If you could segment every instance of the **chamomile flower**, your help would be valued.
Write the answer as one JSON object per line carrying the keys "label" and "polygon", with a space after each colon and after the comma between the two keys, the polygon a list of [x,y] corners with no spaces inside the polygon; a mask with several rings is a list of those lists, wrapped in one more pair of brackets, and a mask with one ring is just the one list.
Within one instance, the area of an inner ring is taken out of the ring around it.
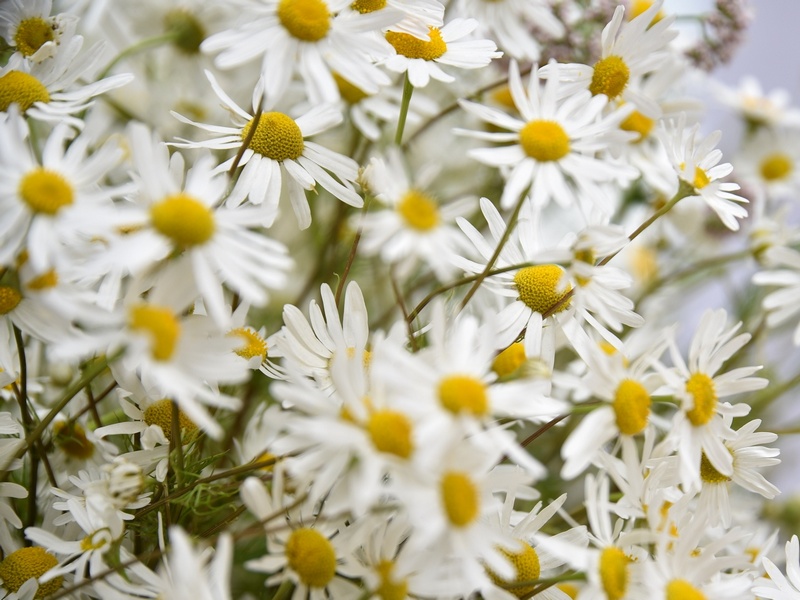
{"label": "chamomile flower", "polygon": [[39,579],[52,568],[58,566],[58,559],[40,545],[19,548],[6,554],[4,559],[0,564],[0,583],[7,593],[4,598],[11,600],[34,600],[34,598],[44,598],[58,592],[63,586],[64,578],[59,576],[44,582],[40,583]]}
{"label": "chamomile flower", "polygon": [[81,79],[88,76],[103,55],[103,46],[100,42],[79,57],[84,41],[83,36],[75,35],[62,41],[61,48],[50,60],[36,63],[30,61],[20,54],[13,54],[7,64],[0,69],[0,112],[8,112],[10,105],[17,105],[20,112],[35,120],[56,124],[62,122],[79,129],[83,127],[83,120],[76,115],[89,107],[94,97],[127,84],[134,77],[130,74],[118,74],[84,85],[77,83]]}
{"label": "chamomile flower", "polygon": [[248,1],[240,3],[238,17],[240,24],[206,38],[201,47],[203,52],[218,53],[215,62],[216,66],[224,69],[240,65],[260,57],[262,76],[266,83],[265,96],[268,105],[273,106],[281,100],[295,74],[303,78],[308,99],[313,105],[336,102],[339,98],[339,92],[333,77],[334,72],[367,93],[376,93],[379,87],[390,83],[389,78],[375,64],[373,57],[387,55],[389,50],[385,43],[374,37],[374,33],[400,20],[403,15],[398,11],[374,11],[353,17],[347,14],[337,14],[351,3],[343,0],[268,0],[264,2]]}
{"label": "chamomile flower", "polygon": [[737,203],[748,203],[747,199],[732,193],[741,188],[737,183],[720,181],[732,172],[734,167],[729,163],[719,164],[723,153],[715,147],[721,138],[721,131],[716,131],[701,139],[698,134],[699,124],[687,128],[683,114],[677,121],[671,121],[660,133],[678,179],[693,190],[687,198],[699,197],[714,211],[726,227],[735,231],[740,228],[737,220],[747,216],[747,209]]}
{"label": "chamomile flower", "polygon": [[[763,299],[762,306],[767,312],[767,325],[774,328],[781,325],[798,314],[800,307],[796,301],[800,290],[800,252],[786,246],[773,246],[766,251],[766,256],[770,269],[756,273],[753,277],[753,281],[756,285],[777,288],[770,291]],[[794,329],[793,342],[796,346],[800,345],[800,322]]]}
{"label": "chamomile flower", "polygon": [[742,78],[737,88],[730,88],[717,84],[713,88],[718,98],[721,102],[737,111],[746,122],[756,126],[764,126],[770,128],[779,128],[783,127],[794,128],[800,127],[800,110],[791,106],[792,102],[791,96],[787,90],[778,88],[767,93],[757,79],[751,75]]}
{"label": "chamomile flower", "polygon": [[680,459],[680,480],[686,491],[699,488],[701,481],[701,468],[703,456],[721,476],[732,477],[734,458],[725,441],[735,439],[735,434],[729,427],[729,418],[746,415],[751,407],[743,404],[732,405],[719,399],[735,394],[760,389],[767,385],[767,380],[752,376],[760,367],[741,367],[728,372],[719,373],[726,361],[749,341],[750,335],[746,333],[735,335],[742,323],[727,328],[727,315],[724,309],[705,312],[691,343],[688,362],[684,361],[674,341],[670,340],[669,348],[674,367],[669,370],[655,364],[669,390],[681,401],[681,409],[674,415],[671,430],[663,444],[675,449]]}
{"label": "chamomile flower", "polygon": [[773,561],[766,557],[762,558],[763,565],[767,573],[767,577],[761,578],[755,581],[752,590],[758,597],[773,600],[800,600],[800,546],[797,535],[792,535],[791,539],[785,544],[786,565],[785,574],[777,567]]}
{"label": "chamomile flower", "polygon": [[[463,109],[481,119],[506,131],[498,132],[482,132],[457,129],[457,133],[485,140],[511,143],[499,147],[472,149],[467,154],[480,162],[506,171],[506,180],[500,203],[504,209],[511,208],[523,194],[529,194],[534,208],[541,210],[553,200],[565,208],[586,202],[585,198],[591,198],[601,210],[609,211],[610,202],[599,184],[615,180],[631,180],[637,173],[628,167],[611,160],[606,151],[629,138],[631,134],[618,128],[633,107],[622,107],[602,116],[608,100],[604,97],[593,97],[585,89],[566,96],[561,93],[559,79],[549,78],[542,86],[540,69],[532,70],[526,91],[523,87],[516,61],[511,61],[509,68],[509,86],[514,103],[522,118],[512,116],[501,110],[466,101],[459,101]],[[589,206],[580,206],[588,214]]]}
{"label": "chamomile flower", "polygon": [[0,8],[0,37],[25,58],[35,63],[51,58],[59,49],[62,37],[68,38],[74,32],[76,20],[67,14],[51,16],[52,0],[10,0]]}
{"label": "chamomile flower", "polygon": [[[300,228],[307,228],[312,220],[305,190],[313,190],[317,184],[350,206],[361,207],[364,201],[354,190],[353,183],[358,174],[358,165],[354,160],[305,139],[341,123],[342,115],[330,105],[317,105],[296,120],[281,112],[267,111],[260,113],[256,129],[239,163],[243,168],[227,200],[228,205],[237,206],[248,198],[251,204],[262,207],[261,223],[269,227],[276,217],[282,190],[286,188]],[[236,125],[232,127],[199,124],[175,114],[182,121],[219,136],[210,140],[173,144],[179,147],[206,148],[221,150],[239,149],[249,134],[255,119],[235,103],[220,87],[211,73],[207,71],[207,76],[215,93],[230,111]],[[257,112],[261,104],[263,80],[259,80],[253,95],[253,112]],[[227,171],[232,167],[235,156],[218,166],[216,171]]]}
{"label": "chamomile flower", "polygon": [[473,210],[475,204],[469,197],[440,205],[433,195],[426,191],[422,181],[414,185],[406,174],[399,151],[388,151],[386,159],[373,158],[364,175],[371,193],[386,206],[386,210],[372,211],[355,220],[362,228],[360,247],[367,256],[379,254],[386,263],[398,266],[401,278],[421,261],[429,265],[440,280],[444,280],[453,273],[452,255],[467,251],[467,244],[455,225],[455,217],[464,216]]}
{"label": "chamomile flower", "polygon": [[385,34],[387,40],[396,53],[383,61],[387,69],[400,73],[407,73],[408,80],[416,89],[427,86],[431,78],[447,83],[454,82],[455,78],[440,68],[439,64],[466,69],[475,69],[487,66],[492,60],[501,57],[502,53],[497,51],[495,43],[489,40],[470,40],[458,41],[472,33],[478,27],[478,20],[455,18],[440,28],[430,27],[428,34],[429,39],[425,40],[408,33],[394,31],[390,31]]}
{"label": "chamomile flower", "polygon": [[[749,189],[753,189],[757,195],[755,200],[762,204],[766,201],[775,201],[794,197],[800,190],[800,136],[796,133],[779,133],[769,129],[761,129],[752,138],[746,141],[741,150],[741,154],[737,162],[737,173]],[[767,207],[761,206],[762,211]]]}

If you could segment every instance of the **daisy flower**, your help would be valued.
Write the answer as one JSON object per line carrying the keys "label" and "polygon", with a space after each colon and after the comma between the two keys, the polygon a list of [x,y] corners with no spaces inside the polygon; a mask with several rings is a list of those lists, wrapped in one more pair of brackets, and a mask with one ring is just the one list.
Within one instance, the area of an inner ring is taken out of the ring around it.
{"label": "daisy flower", "polygon": [[674,367],[668,370],[654,362],[654,365],[661,374],[667,387],[681,403],[681,409],[674,415],[669,435],[663,443],[668,447],[675,449],[680,459],[679,474],[685,491],[699,488],[701,483],[701,465],[703,456],[721,476],[732,477],[734,458],[725,442],[736,438],[729,426],[730,418],[746,415],[751,408],[744,404],[732,405],[719,399],[735,394],[760,389],[767,385],[767,379],[750,376],[762,367],[741,367],[726,373],[719,373],[724,363],[747,343],[751,336],[745,333],[736,335],[741,323],[726,329],[727,315],[724,309],[704,313],[690,346],[688,364],[682,357],[673,339],[668,343]]}
{"label": "daisy flower", "polygon": [[758,79],[752,76],[744,76],[736,89],[717,83],[712,88],[719,100],[724,104],[737,111],[745,121],[753,125],[771,128],[778,128],[783,127],[796,128],[800,127],[800,109],[792,107],[792,98],[787,90],[778,88],[766,93]]}
{"label": "daisy flower", "polygon": [[721,138],[721,131],[713,132],[701,140],[698,135],[699,123],[686,128],[685,116],[681,115],[677,122],[673,120],[659,132],[678,179],[691,189],[691,193],[686,197],[699,197],[716,213],[725,226],[734,231],[739,229],[738,219],[746,217],[748,213],[746,209],[738,203],[748,203],[747,199],[732,193],[741,188],[737,183],[720,181],[732,172],[734,167],[729,163],[719,164],[723,153],[715,147]]}
{"label": "daisy flower", "polygon": [[22,113],[35,120],[56,124],[62,122],[79,129],[83,127],[83,121],[75,115],[91,106],[93,97],[125,85],[133,79],[132,74],[119,74],[85,85],[76,83],[83,78],[90,78],[96,64],[104,55],[104,47],[102,43],[97,44],[79,57],[84,40],[82,36],[74,35],[62,41],[59,51],[49,60],[42,62],[32,62],[19,53],[13,54],[6,65],[0,69],[0,112],[6,112],[12,104],[17,105]]}
{"label": "daisy flower", "polygon": [[3,598],[9,600],[32,600],[53,595],[62,589],[64,581],[63,576],[58,576],[45,582],[40,582],[40,578],[51,569],[58,565],[58,559],[44,548],[40,546],[29,546],[20,548],[5,554],[5,558],[0,564],[0,577],[3,587],[7,593]]}
{"label": "daisy flower", "polygon": [[262,58],[261,73],[266,84],[265,95],[268,106],[273,106],[282,98],[295,74],[299,74],[304,82],[307,97],[313,105],[336,102],[340,96],[333,76],[333,72],[368,93],[376,93],[379,87],[390,83],[389,77],[375,65],[374,57],[388,56],[390,48],[374,34],[398,21],[403,17],[402,12],[381,10],[366,12],[353,19],[349,14],[337,14],[352,3],[346,0],[269,0],[258,2],[250,0],[239,3],[238,10],[239,25],[210,36],[200,45],[203,52],[217,54],[215,61],[217,67],[225,69],[243,64],[258,57]]}
{"label": "daisy flower", "polygon": [[542,86],[540,69],[532,70],[526,91],[523,87],[516,61],[511,61],[509,68],[509,86],[514,103],[522,118],[512,116],[501,110],[462,100],[459,104],[469,113],[507,132],[484,132],[456,129],[456,133],[491,141],[512,143],[500,147],[472,149],[467,154],[480,162],[506,171],[506,181],[500,203],[504,209],[511,208],[523,194],[528,193],[535,208],[541,209],[554,200],[566,208],[591,197],[600,209],[608,212],[610,204],[599,184],[603,182],[632,179],[636,174],[631,168],[612,161],[604,152],[632,135],[620,130],[619,125],[633,107],[622,107],[602,116],[607,103],[606,97],[593,97],[585,89],[566,96],[561,93],[559,79],[549,78]]}
{"label": "daisy flower", "polygon": [[763,565],[767,573],[767,577],[761,578],[755,581],[752,590],[758,597],[773,600],[800,600],[800,545],[797,535],[792,535],[792,539],[785,544],[786,566],[786,575],[767,557],[762,558]]}
{"label": "daisy flower", "polygon": [[0,8],[0,37],[17,52],[30,61],[36,63],[52,57],[58,52],[62,38],[69,38],[74,31],[77,19],[65,14],[51,16],[52,0],[10,0]]}
{"label": "daisy flower", "polygon": [[440,68],[439,64],[447,65],[465,69],[475,69],[485,67],[494,59],[502,57],[502,53],[497,51],[495,43],[489,40],[470,40],[458,41],[472,33],[478,27],[478,20],[455,18],[441,28],[431,27],[428,33],[428,41],[405,32],[390,31],[385,34],[386,39],[395,51],[394,55],[382,61],[389,70],[400,73],[407,73],[408,80],[413,87],[418,88],[427,86],[431,78],[448,83],[456,80]]}
{"label": "daisy flower", "polygon": [[451,256],[467,251],[467,244],[455,225],[455,217],[464,216],[475,208],[471,198],[465,198],[441,205],[426,190],[423,181],[414,186],[407,176],[400,153],[395,148],[387,152],[386,160],[374,157],[363,174],[371,193],[380,201],[387,206],[386,210],[372,211],[353,220],[362,228],[361,248],[367,256],[379,254],[386,263],[398,265],[400,277],[410,272],[419,261],[427,263],[442,282],[454,272]]}
{"label": "daisy flower", "polygon": [[[762,301],[762,305],[767,314],[767,325],[774,328],[794,317],[800,312],[800,307],[796,301],[800,290],[800,252],[786,246],[773,246],[767,250],[765,256],[772,269],[756,273],[753,277],[753,283],[760,286],[769,286],[778,288],[769,292]],[[794,328],[793,341],[795,346],[800,345],[800,323]]]}
{"label": "daisy flower", "polygon": [[[764,201],[787,199],[796,195],[800,189],[800,136],[795,132],[790,133],[786,132],[781,133],[768,129],[761,129],[743,145],[740,157],[736,160],[737,174],[749,189],[754,189],[757,195],[755,199],[760,202],[755,206],[763,205]],[[761,211],[766,207],[760,206]]]}
{"label": "daisy flower", "polygon": [[[317,184],[350,206],[361,207],[364,200],[354,191],[353,184],[358,174],[358,165],[354,160],[305,139],[339,124],[343,117],[331,105],[318,105],[296,120],[281,112],[270,111],[261,113],[255,131],[239,163],[243,168],[227,200],[228,205],[236,206],[247,198],[253,205],[263,205],[261,221],[267,228],[274,222],[282,189],[287,190],[300,229],[310,226],[311,214],[305,190],[313,190]],[[184,122],[220,136],[206,141],[176,143],[177,147],[206,148],[218,150],[238,150],[249,134],[255,118],[243,110],[223,91],[212,74],[206,71],[211,86],[224,105],[233,113],[234,127],[215,126],[196,123],[178,115],[174,115]],[[256,87],[253,96],[253,113],[257,112],[261,103],[263,78]],[[218,172],[229,171],[236,157],[232,157],[217,167]]]}

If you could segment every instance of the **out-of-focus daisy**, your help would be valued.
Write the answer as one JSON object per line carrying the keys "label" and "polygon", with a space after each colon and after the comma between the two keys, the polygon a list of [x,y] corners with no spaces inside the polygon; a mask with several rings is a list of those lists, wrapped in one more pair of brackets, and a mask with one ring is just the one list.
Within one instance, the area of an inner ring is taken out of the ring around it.
{"label": "out-of-focus daisy", "polygon": [[495,43],[489,40],[472,40],[456,41],[469,35],[479,25],[477,20],[456,18],[447,23],[442,28],[430,27],[428,41],[407,33],[392,31],[386,33],[386,39],[395,50],[395,54],[384,61],[385,66],[390,70],[401,73],[407,73],[408,81],[416,88],[426,87],[431,78],[448,83],[456,80],[440,68],[439,64],[447,65],[466,69],[475,69],[485,67],[494,59],[503,55],[497,51]]}
{"label": "out-of-focus daisy", "polygon": [[729,427],[729,418],[746,415],[751,408],[744,404],[732,405],[719,399],[735,394],[760,389],[767,385],[767,379],[750,376],[762,367],[755,366],[738,368],[728,372],[718,373],[729,358],[749,341],[750,335],[746,333],[735,335],[742,323],[727,328],[727,315],[724,309],[708,311],[703,315],[690,347],[688,364],[683,358],[674,341],[670,340],[669,350],[674,367],[668,370],[658,364],[654,364],[663,377],[666,386],[681,402],[681,409],[674,415],[670,432],[663,443],[676,451],[680,459],[679,473],[681,482],[686,490],[695,490],[700,487],[702,457],[722,476],[729,477],[733,476],[733,456],[725,441],[735,439],[735,434]]}
{"label": "out-of-focus daisy", "polygon": [[[467,101],[459,102],[466,111],[508,132],[483,132],[458,129],[458,133],[485,140],[512,143],[500,147],[473,149],[467,153],[480,162],[507,170],[506,181],[500,203],[507,210],[525,193],[529,193],[534,207],[540,209],[554,200],[565,208],[585,202],[587,197],[601,209],[609,210],[610,202],[605,201],[605,194],[598,184],[614,180],[628,180],[636,176],[635,171],[612,160],[604,151],[632,136],[618,126],[633,108],[623,107],[601,117],[607,103],[606,97],[593,97],[585,89],[564,97],[559,90],[560,82],[555,78],[549,78],[542,86],[540,70],[533,70],[526,91],[523,87],[517,63],[512,61],[509,68],[509,85],[512,97],[522,119],[511,116],[503,111]],[[583,207],[588,214],[589,208]]]}
{"label": "out-of-focus daisy", "polygon": [[0,112],[6,112],[12,104],[18,105],[20,111],[30,118],[55,124],[62,122],[81,129],[84,123],[77,115],[91,105],[91,98],[124,85],[132,80],[132,74],[117,74],[83,86],[77,82],[81,79],[90,76],[96,64],[104,56],[103,43],[98,43],[79,57],[84,40],[82,36],[75,35],[63,41],[59,50],[50,60],[37,63],[32,62],[20,54],[13,54],[7,64],[0,69]]}
{"label": "out-of-focus daisy", "polygon": [[741,79],[738,88],[729,88],[717,83],[712,87],[720,101],[739,112],[743,119],[754,126],[764,126],[772,128],[788,127],[793,128],[800,128],[800,110],[791,106],[792,102],[791,96],[787,90],[778,88],[766,93],[757,79],[752,76],[746,76]]}
{"label": "out-of-focus daisy", "polygon": [[0,9],[0,36],[17,52],[32,62],[40,62],[51,57],[58,51],[62,37],[68,38],[74,32],[76,19],[66,14],[51,16],[52,0],[9,0]]}
{"label": "out-of-focus daisy", "polygon": [[[270,111],[261,113],[255,131],[239,163],[243,168],[227,200],[228,204],[236,206],[247,198],[254,205],[263,205],[261,221],[266,226],[271,225],[276,216],[282,189],[287,190],[299,226],[303,229],[310,225],[311,215],[305,190],[313,190],[317,184],[351,206],[361,207],[364,201],[354,190],[353,183],[358,174],[358,164],[352,159],[330,150],[305,138],[329,129],[342,121],[342,115],[330,105],[318,105],[296,120],[281,112]],[[218,150],[238,150],[249,134],[255,118],[243,110],[222,90],[211,73],[205,72],[215,92],[229,110],[236,125],[232,127],[199,124],[177,115],[180,120],[220,136],[210,140],[173,144],[180,147],[207,148]],[[261,104],[262,78],[253,93],[253,110],[255,114]],[[235,156],[218,166],[217,171],[227,171],[233,164]]]}
{"label": "out-of-focus daisy", "polygon": [[[746,141],[737,160],[737,174],[748,189],[753,190],[757,193],[755,200],[761,204],[769,200],[775,201],[795,197],[800,189],[800,136],[795,132],[779,133],[769,129],[762,129]],[[763,212],[766,207],[756,204],[756,209]]]}
{"label": "out-of-focus daisy", "polygon": [[339,92],[333,77],[334,72],[367,93],[376,93],[381,85],[389,85],[390,79],[375,64],[374,57],[387,56],[390,48],[374,34],[399,21],[403,15],[399,10],[365,12],[354,19],[348,14],[336,15],[351,3],[346,0],[268,0],[264,2],[244,1],[237,8],[238,25],[213,35],[204,41],[201,48],[204,52],[218,53],[214,63],[220,68],[230,68],[261,57],[267,104],[273,106],[281,99],[295,74],[300,74],[305,84],[306,94],[311,104],[336,102],[339,98]]}
{"label": "out-of-focus daisy", "polygon": [[800,546],[797,535],[792,535],[791,539],[786,543],[785,548],[786,563],[785,574],[777,567],[773,561],[766,557],[762,558],[762,563],[768,575],[755,581],[752,590],[758,597],[773,600],[800,600]]}
{"label": "out-of-focus daisy", "polygon": [[421,261],[429,265],[440,280],[446,279],[454,271],[451,256],[455,253],[464,253],[467,249],[467,244],[455,225],[455,217],[464,216],[473,210],[475,202],[468,197],[441,205],[431,194],[425,191],[425,182],[419,181],[415,186],[408,178],[399,152],[390,150],[385,159],[373,158],[364,175],[371,192],[376,198],[387,206],[386,210],[371,211],[361,218],[357,217],[354,223],[362,226],[361,248],[367,256],[379,254],[385,262],[399,266],[401,276]]}
{"label": "out-of-focus daisy", "polygon": [[679,180],[692,187],[693,193],[686,197],[699,197],[716,213],[725,226],[734,231],[739,229],[738,220],[747,216],[747,209],[736,203],[748,203],[747,199],[732,193],[741,188],[737,183],[720,181],[734,170],[730,163],[719,164],[722,157],[722,151],[715,148],[721,137],[721,131],[715,131],[700,140],[698,135],[699,123],[687,128],[683,114],[677,121],[672,121],[660,132],[662,139]]}
{"label": "out-of-focus daisy", "polygon": [[[772,327],[777,327],[796,315],[800,312],[800,306],[796,301],[800,292],[800,252],[786,246],[774,246],[766,251],[765,257],[770,265],[770,270],[758,272],[753,277],[753,282],[757,285],[763,286],[778,287],[766,295],[762,303],[763,307],[767,312],[767,326]],[[800,323],[794,328],[793,341],[796,346],[800,344]]]}

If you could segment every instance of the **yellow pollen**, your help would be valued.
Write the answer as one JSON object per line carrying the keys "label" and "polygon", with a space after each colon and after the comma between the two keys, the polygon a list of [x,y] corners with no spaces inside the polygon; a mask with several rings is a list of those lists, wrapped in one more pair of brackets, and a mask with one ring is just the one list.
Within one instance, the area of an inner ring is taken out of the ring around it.
{"label": "yellow pollen", "polygon": [[398,54],[414,59],[434,60],[442,56],[447,50],[447,44],[443,41],[439,29],[434,27],[429,27],[429,34],[430,41],[426,41],[406,33],[394,32],[390,31],[385,34],[386,40],[394,47]]}
{"label": "yellow pollen", "polygon": [[175,314],[168,308],[152,305],[139,305],[131,308],[129,314],[129,325],[131,329],[139,331],[148,335],[150,339],[150,347],[153,358],[159,361],[166,361],[171,358],[177,345],[180,332],[180,325]]}
{"label": "yellow pollen", "polygon": [[573,584],[569,583],[561,583],[556,586],[559,590],[566,594],[569,598],[573,600],[577,598],[579,592],[579,588]]}
{"label": "yellow pollen", "polygon": [[[630,12],[627,20],[632,20],[642,14],[652,6],[653,2],[652,0],[633,0],[630,7]],[[663,10],[659,10],[652,20],[650,26],[658,22],[665,17]]]}
{"label": "yellow pollen", "polygon": [[492,92],[491,97],[496,103],[505,108],[513,110],[516,110],[516,105],[511,94],[509,85],[504,85]]}
{"label": "yellow pollen", "polygon": [[652,247],[641,245],[633,245],[630,261],[632,270],[639,280],[646,282],[652,281],[657,277],[659,272],[658,259],[658,254]]}
{"label": "yellow pollen", "polygon": [[570,140],[566,132],[560,124],[554,121],[544,120],[531,120],[519,132],[521,146],[528,156],[540,162],[558,161],[570,152]]}
{"label": "yellow pollen", "polygon": [[608,600],[619,600],[624,597],[627,590],[629,579],[629,564],[631,560],[622,550],[613,546],[604,549],[601,554],[599,564],[600,577],[604,591]]}
{"label": "yellow pollen", "polygon": [[648,137],[655,124],[654,120],[635,110],[620,124],[620,128],[626,131],[634,132],[639,134],[639,138],[635,139],[634,142],[639,142]]}
{"label": "yellow pollen", "polygon": [[744,550],[745,554],[750,557],[750,562],[755,564],[761,552],[761,550],[757,547],[749,547]]}
{"label": "yellow pollen", "polygon": [[680,579],[676,579],[669,582],[666,587],[666,600],[706,600],[706,596],[691,584],[685,580]]}
{"label": "yellow pollen", "polygon": [[196,198],[184,193],[179,193],[168,197],[156,203],[150,209],[150,214],[153,226],[158,232],[167,237],[179,247],[184,248],[204,244],[213,236],[215,229],[214,215],[208,207]]}
{"label": "yellow pollen", "polygon": [[490,569],[486,569],[487,573],[495,584],[506,589],[510,593],[519,598],[527,597],[534,590],[535,585],[521,586],[520,584],[537,580],[540,576],[540,560],[535,549],[524,543],[520,543],[523,547],[515,553],[501,547],[499,550],[509,561],[515,569],[515,575],[513,579],[504,579]]}
{"label": "yellow pollen", "polygon": [[629,80],[630,75],[630,71],[626,63],[620,56],[612,55],[600,60],[595,64],[589,90],[593,95],[604,94],[611,100],[617,98],[624,90]]}
{"label": "yellow pollen", "polygon": [[107,527],[96,531],[90,535],[81,540],[81,548],[83,551],[96,550],[105,546],[108,541],[107,535],[109,531]]}
{"label": "yellow pollen", "polygon": [[244,344],[235,350],[236,354],[247,360],[256,357],[260,357],[260,362],[265,361],[267,354],[267,346],[266,342],[258,333],[251,329],[242,327],[234,329],[228,333],[228,336],[238,336],[243,340]]}
{"label": "yellow pollen", "polygon": [[[168,441],[172,442],[172,401],[166,398],[154,402],[148,406],[144,412],[143,419],[147,425],[158,425]],[[193,439],[198,430],[197,425],[180,409],[178,419],[180,429],[182,433],[182,439],[183,443],[187,443]]]}
{"label": "yellow pollen", "polygon": [[380,585],[374,590],[373,594],[377,596],[382,600],[404,600],[407,598],[408,584],[406,580],[396,581],[392,578],[392,572],[394,568],[394,561],[384,560],[376,564],[375,568],[380,578]]}
{"label": "yellow pollen", "polygon": [[308,528],[301,528],[292,532],[286,543],[285,552],[289,567],[296,572],[301,582],[311,588],[323,588],[333,579],[336,569],[336,556],[333,546],[329,540],[316,530]]}
{"label": "yellow pollen", "polygon": [[190,12],[184,8],[176,8],[166,13],[163,21],[165,30],[169,33],[174,35],[173,44],[180,50],[188,54],[198,54],[200,51],[200,46],[206,36],[205,29],[198,19]]}
{"label": "yellow pollen", "polygon": [[[37,579],[58,564],[57,558],[40,547],[25,547],[10,553],[0,564],[0,578],[2,578],[2,586],[8,591],[16,593],[26,581],[32,578]],[[63,585],[63,577],[59,576],[47,582],[39,585],[38,590],[34,598],[38,600],[55,594]]]}
{"label": "yellow pollen", "polygon": [[386,0],[355,0],[350,6],[351,9],[360,13],[363,14],[374,12],[382,9],[386,7]]}
{"label": "yellow pollen", "polygon": [[53,41],[54,37],[54,27],[41,17],[35,16],[21,21],[14,36],[14,41],[18,50],[23,56],[28,57],[34,54],[47,42]]}
{"label": "yellow pollen", "polygon": [[7,286],[0,286],[0,315],[4,315],[14,310],[21,301],[23,297],[14,289]]}
{"label": "yellow pollen", "polygon": [[436,227],[439,223],[440,218],[437,204],[431,196],[420,191],[412,189],[407,192],[400,200],[397,205],[397,210],[408,226],[419,231],[428,231]]}
{"label": "yellow pollen", "polygon": [[438,387],[438,395],[441,405],[447,410],[454,414],[467,413],[476,416],[481,416],[487,414],[489,407],[489,401],[484,383],[474,377],[466,375],[452,375],[441,380]]}
{"label": "yellow pollen", "polygon": [[36,102],[48,103],[51,99],[47,89],[35,76],[16,70],[11,70],[0,78],[0,112],[6,112],[12,103],[18,104],[22,112],[26,111]]}
{"label": "yellow pollen", "polygon": [[23,201],[36,213],[51,215],[57,214],[61,208],[72,204],[74,200],[73,188],[61,174],[38,166],[24,175],[20,182],[18,192]]}
{"label": "yellow pollen", "polygon": [[690,422],[695,426],[701,426],[707,424],[716,413],[717,403],[717,397],[713,380],[703,373],[695,373],[689,379],[686,384],[686,391],[693,397],[693,408],[687,411],[686,415]]}
{"label": "yellow pollen", "polygon": [[647,425],[650,412],[651,400],[650,395],[640,383],[630,379],[624,379],[617,388],[612,405],[615,413],[617,426],[622,434],[631,436],[640,433]]}
{"label": "yellow pollen", "polygon": [[524,344],[519,342],[515,342],[496,356],[492,364],[492,370],[500,377],[506,377],[513,374],[525,363],[526,359]]}
{"label": "yellow pollen", "polygon": [[28,281],[25,287],[30,290],[39,291],[53,288],[57,286],[58,282],[58,276],[55,270],[51,269],[43,274]]}
{"label": "yellow pollen", "polygon": [[53,439],[56,444],[64,453],[73,458],[85,460],[91,458],[94,452],[94,444],[88,440],[84,429],[79,423],[66,421],[60,421],[53,425]]}
{"label": "yellow pollen", "polygon": [[711,484],[716,484],[725,483],[731,481],[731,478],[720,473],[711,463],[704,452],[701,453],[700,474],[703,482]]}
{"label": "yellow pollen", "polygon": [[326,36],[330,27],[331,14],[326,3],[321,0],[280,0],[277,10],[277,15],[281,23],[288,32],[297,39],[308,42],[317,42]]}
{"label": "yellow pollen", "polygon": [[560,266],[551,264],[521,268],[514,277],[514,282],[519,294],[519,300],[535,312],[543,314],[554,308],[557,304],[561,303],[554,312],[560,312],[566,309],[570,303],[569,299],[562,302],[572,289],[568,284],[564,290],[560,288],[561,281],[564,271]]}
{"label": "yellow pollen", "polygon": [[265,451],[258,456],[253,462],[260,463],[267,461],[273,461],[272,463],[262,467],[259,467],[261,471],[269,472],[273,472],[275,462],[278,460],[278,456],[268,451]]}
{"label": "yellow pollen", "polygon": [[373,412],[369,418],[366,427],[374,446],[380,451],[395,455],[401,458],[408,458],[413,451],[412,430],[412,425],[408,418],[402,413],[385,409]]}
{"label": "yellow pollen", "polygon": [[337,73],[333,73],[333,77],[341,96],[347,103],[352,105],[357,104],[370,95],[368,94],[341,76]]}
{"label": "yellow pollen", "polygon": [[763,159],[760,165],[760,172],[763,179],[770,182],[784,179],[793,172],[793,164],[791,158],[785,154],[781,153],[775,153],[769,155]]}
{"label": "yellow pollen", "polygon": [[[291,117],[279,112],[270,112],[261,114],[256,130],[249,144],[249,149],[275,161],[293,160],[301,156],[304,149],[304,143],[302,133],[299,127]],[[243,127],[241,135],[243,141],[248,136],[253,120]]]}
{"label": "yellow pollen", "polygon": [[695,172],[694,179],[692,183],[694,188],[697,190],[703,189],[705,187],[710,183],[710,179],[705,171],[699,167],[695,167]]}
{"label": "yellow pollen", "polygon": [[467,474],[460,472],[446,472],[440,483],[442,499],[446,515],[451,524],[457,527],[463,527],[474,521],[478,517],[480,502],[479,491]]}

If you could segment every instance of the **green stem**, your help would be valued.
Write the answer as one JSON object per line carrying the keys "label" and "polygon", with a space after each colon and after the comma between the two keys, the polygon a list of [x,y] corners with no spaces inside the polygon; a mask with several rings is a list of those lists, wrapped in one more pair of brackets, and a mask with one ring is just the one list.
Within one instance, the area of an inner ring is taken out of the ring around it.
{"label": "green stem", "polygon": [[113,69],[119,63],[129,57],[141,51],[154,47],[160,46],[175,41],[179,35],[174,32],[168,33],[143,39],[120,52],[102,71],[96,80],[104,79]]}
{"label": "green stem", "polygon": [[354,261],[362,233],[364,216],[367,212],[371,196],[366,193],[361,213],[361,219],[352,243],[351,247],[343,272],[336,289],[335,300],[338,306],[350,270]]}
{"label": "green stem", "polygon": [[395,144],[399,146],[402,144],[402,139],[411,98],[413,91],[413,87],[410,82],[407,71],[404,77],[403,90],[400,113],[398,120],[395,138]]}
{"label": "green stem", "polygon": [[289,579],[285,579],[281,584],[272,599],[273,600],[285,600],[290,597],[292,592],[294,588],[294,583]]}
{"label": "green stem", "polygon": [[183,449],[183,441],[181,436],[180,409],[178,403],[173,400],[171,402],[171,435],[169,453],[175,458],[175,488],[181,488],[183,477],[185,471],[185,467]]}

